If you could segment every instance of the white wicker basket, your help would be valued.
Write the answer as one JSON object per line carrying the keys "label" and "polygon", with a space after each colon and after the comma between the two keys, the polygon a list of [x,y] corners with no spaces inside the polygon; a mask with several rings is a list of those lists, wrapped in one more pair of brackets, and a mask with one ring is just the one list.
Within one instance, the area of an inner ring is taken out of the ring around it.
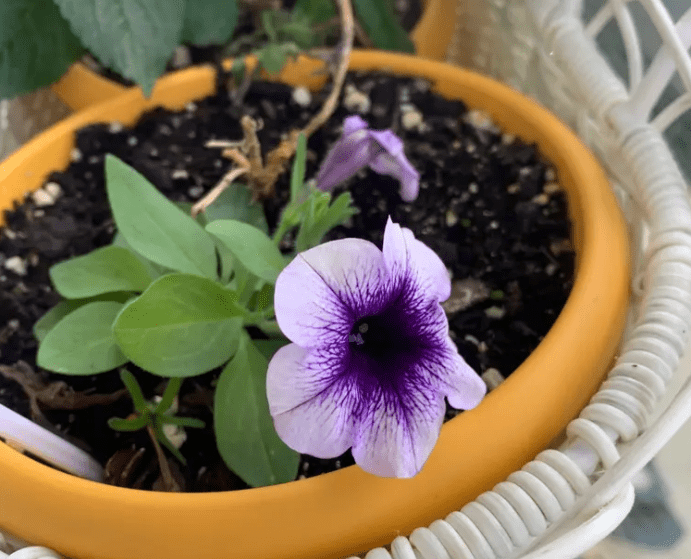
{"label": "white wicker basket", "polygon": [[[683,176],[672,151],[685,140],[678,132],[691,106],[691,3],[679,10],[680,1],[670,2],[681,15],[676,22],[660,0],[544,0],[458,0],[456,33],[448,52],[449,61],[490,74],[535,97],[571,125],[602,160],[629,222],[634,248],[633,302],[620,356],[599,392],[567,430],[567,441],[558,449],[544,451],[522,469],[457,512],[393,541],[389,549],[378,548],[366,554],[366,559],[522,559],[574,558],[600,541],[622,521],[633,504],[632,478],[659,450],[691,414],[691,379],[679,379],[678,362],[686,347],[691,326],[691,209]],[[8,556],[12,559],[43,559],[57,556],[44,548],[24,547]],[[623,47],[602,51],[597,45],[610,32]],[[0,559],[21,545],[0,535]]]}

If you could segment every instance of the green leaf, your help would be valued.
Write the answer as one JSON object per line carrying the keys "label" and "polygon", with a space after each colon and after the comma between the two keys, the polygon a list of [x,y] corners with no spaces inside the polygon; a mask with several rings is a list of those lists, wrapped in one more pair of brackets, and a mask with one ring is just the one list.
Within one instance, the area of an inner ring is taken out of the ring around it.
{"label": "green leaf", "polygon": [[108,419],[107,423],[110,428],[117,431],[130,432],[137,431],[146,427],[148,423],[148,419],[142,416],[138,416],[132,419],[112,418]]}
{"label": "green leaf", "polygon": [[83,53],[83,48],[70,29],[52,0],[1,0],[0,8],[0,98],[11,98],[49,85],[59,79],[73,62],[79,59]]}
{"label": "green leaf", "polygon": [[229,40],[233,33],[237,24],[239,12],[236,0],[186,0],[181,42],[202,46],[225,43]]}
{"label": "green leaf", "polygon": [[140,262],[145,268],[149,276],[154,280],[163,275],[172,271],[171,269],[164,267],[153,262],[143,256],[133,248],[129,244],[121,233],[117,231],[114,236],[111,245],[129,250]]}
{"label": "green leaf", "polygon": [[269,361],[270,361],[278,350],[286,345],[290,343],[287,339],[254,340],[253,342],[259,352]]}
{"label": "green leaf", "polygon": [[296,242],[296,251],[301,252],[320,244],[323,237],[326,233],[338,225],[342,224],[351,216],[356,212],[352,205],[352,198],[349,192],[344,192],[330,206],[321,204],[321,201],[317,201],[317,206],[314,217],[305,222],[305,226],[300,230]]}
{"label": "green leaf", "polygon": [[323,23],[334,18],[338,15],[332,0],[297,0],[293,8],[293,12],[303,14],[311,20],[313,24]]}
{"label": "green leaf", "polygon": [[414,46],[408,35],[398,22],[386,0],[354,0],[354,8],[358,19],[368,36],[377,48],[381,49],[414,53]]}
{"label": "green leaf", "polygon": [[106,189],[117,228],[131,247],[149,260],[166,267],[185,273],[201,275],[213,279],[217,278],[217,265],[214,241],[194,219],[182,211],[162,194],[138,172],[114,156],[106,155]]}
{"label": "green leaf", "polygon": [[147,409],[147,403],[140,386],[135,377],[131,372],[124,368],[119,371],[121,380],[127,389],[132,399],[134,407],[140,414],[144,414],[144,410]]}
{"label": "green leaf", "polygon": [[251,225],[259,229],[264,232],[268,232],[268,227],[264,211],[262,204],[252,200],[252,195],[248,187],[243,184],[237,183],[232,183],[201,215],[205,215],[208,223],[222,219],[230,219],[243,222]]}
{"label": "green leaf", "polygon": [[182,378],[170,378],[168,381],[164,392],[154,410],[154,414],[163,414],[170,409],[176,396],[178,395],[182,382]]}
{"label": "green leaf", "polygon": [[270,75],[275,75],[279,73],[287,61],[287,53],[283,45],[275,43],[270,43],[255,52],[258,62]]}
{"label": "green leaf", "polygon": [[75,310],[89,303],[99,301],[112,301],[124,303],[133,295],[130,293],[121,293],[111,293],[85,299],[64,300],[60,302],[48,311],[34,324],[33,333],[37,340],[41,342],[52,328],[61,320],[66,316]]}
{"label": "green leaf", "polygon": [[162,277],[152,283],[144,293],[125,307],[116,319],[113,330],[118,343],[130,360],[140,367],[155,374],[168,377],[189,377],[209,371],[221,365],[231,357],[236,350],[242,325],[242,310],[236,303],[236,294],[207,279],[188,274],[171,274]]}
{"label": "green leaf", "polygon": [[235,356],[228,364],[220,375],[214,398],[214,427],[219,452],[229,468],[251,486],[265,486],[294,480],[297,474],[300,455],[285,445],[278,436],[274,428],[266,397],[266,374],[268,361],[254,345],[248,336],[244,333]]}
{"label": "green leaf", "polygon": [[282,255],[270,238],[262,231],[248,224],[233,220],[218,220],[207,225],[206,230],[221,240],[231,251],[244,267],[261,279],[274,284],[278,275],[286,265]]}
{"label": "green leaf", "polygon": [[138,83],[148,97],[155,81],[164,71],[174,49],[180,42],[185,9],[185,0],[55,0],[64,18],[68,20],[72,29],[82,42],[103,64]]}
{"label": "green leaf", "polygon": [[290,191],[290,201],[292,202],[296,200],[304,184],[306,161],[306,135],[301,131],[298,137],[295,155],[291,172]]}
{"label": "green leaf", "polygon": [[152,279],[143,264],[128,250],[120,247],[108,246],[96,250],[86,255],[73,258],[50,267],[49,273],[56,290],[63,296],[70,299],[84,298],[111,292],[122,291],[130,291],[141,292],[151,283]]}
{"label": "green leaf", "polygon": [[123,307],[123,303],[108,301],[89,303],[74,310],[57,323],[48,333],[40,344],[37,357],[37,363],[42,368],[59,373],[75,375],[86,375],[109,371],[123,364],[128,360],[118,347],[113,335],[112,326],[116,317]]}
{"label": "green leaf", "polygon": [[158,421],[162,424],[168,424],[175,425],[179,427],[200,428],[205,428],[205,422],[199,419],[195,418],[175,416],[165,415],[167,414],[162,414],[158,417]]}

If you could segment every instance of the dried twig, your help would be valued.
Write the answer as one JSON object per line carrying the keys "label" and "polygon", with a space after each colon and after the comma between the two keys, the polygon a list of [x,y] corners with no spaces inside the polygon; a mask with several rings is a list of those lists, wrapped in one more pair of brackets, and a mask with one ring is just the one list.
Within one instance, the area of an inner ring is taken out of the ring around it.
{"label": "dried twig", "polygon": [[223,155],[233,160],[237,166],[229,171],[209,193],[193,207],[192,215],[195,216],[213,202],[231,183],[234,179],[242,175],[246,175],[255,200],[271,197],[274,192],[274,186],[278,178],[287,168],[290,160],[296,151],[298,138],[301,132],[308,137],[324,124],[334,112],[347,74],[354,36],[354,18],[350,0],[338,0],[342,33],[338,66],[334,74],[332,90],[319,111],[302,130],[293,130],[266,156],[266,164],[262,163],[261,148],[256,134],[257,124],[250,116],[245,116],[240,120],[244,136],[242,142],[210,142],[207,147],[225,147]]}
{"label": "dried twig", "polygon": [[158,461],[161,474],[162,490],[170,492],[181,492],[181,487],[175,478],[172,471],[171,466],[157,439],[154,429],[149,424],[146,428],[155,450]]}
{"label": "dried twig", "polygon": [[123,388],[110,394],[96,394],[85,391],[79,392],[74,390],[63,381],[54,381],[47,384],[25,361],[19,361],[13,366],[0,365],[0,374],[6,378],[17,382],[26,394],[29,400],[32,417],[33,421],[41,422],[45,420],[39,404],[49,409],[75,410],[82,409],[96,405],[108,405],[118,400],[127,394],[127,390]]}

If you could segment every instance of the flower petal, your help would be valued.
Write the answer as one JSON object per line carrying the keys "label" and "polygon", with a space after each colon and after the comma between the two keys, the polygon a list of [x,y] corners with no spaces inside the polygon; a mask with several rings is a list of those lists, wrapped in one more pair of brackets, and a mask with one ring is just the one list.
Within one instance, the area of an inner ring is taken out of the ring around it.
{"label": "flower petal", "polygon": [[406,478],[412,477],[419,472],[429,456],[438,438],[445,412],[445,406],[443,396],[424,383],[418,385],[411,378],[404,390],[398,391],[382,389],[371,396],[367,406],[356,415],[357,421],[352,453],[356,463],[367,472],[380,476]]}
{"label": "flower petal", "polygon": [[288,446],[299,452],[322,458],[332,458],[340,455],[353,445],[353,423],[352,412],[356,395],[350,389],[349,378],[342,374],[347,348],[308,351],[293,343],[280,349],[270,361],[267,373],[267,397],[277,433]]}
{"label": "flower petal", "polygon": [[381,148],[372,158],[369,165],[375,172],[391,176],[397,179],[401,184],[400,193],[402,199],[408,203],[416,199],[419,191],[419,173],[409,162],[404,153],[402,140],[395,135],[391,130],[370,130],[369,135],[378,143]]}
{"label": "flower petal", "polygon": [[341,138],[334,144],[323,160],[316,178],[317,188],[323,191],[329,191],[339,184],[353,176],[360,170],[368,166],[374,156],[376,147],[367,129],[367,123],[357,115],[345,119]]}
{"label": "flower petal", "polygon": [[385,263],[392,276],[395,285],[406,284],[409,289],[414,289],[421,298],[427,299],[432,298],[437,302],[445,301],[451,294],[451,282],[445,265],[434,251],[416,239],[411,231],[393,222],[389,216],[384,233],[383,251]]}
{"label": "flower petal", "polygon": [[305,348],[345,342],[356,319],[376,313],[388,302],[391,293],[391,286],[381,251],[374,244],[360,239],[343,239],[325,243],[299,254],[281,273],[277,279],[274,299],[276,316],[279,326],[288,339]]}
{"label": "flower petal", "polygon": [[456,409],[468,410],[476,407],[481,401],[485,395],[487,390],[487,386],[480,376],[471,368],[459,354],[457,348],[450,338],[447,338],[447,363],[445,373],[445,378],[447,386],[445,393],[450,406]]}

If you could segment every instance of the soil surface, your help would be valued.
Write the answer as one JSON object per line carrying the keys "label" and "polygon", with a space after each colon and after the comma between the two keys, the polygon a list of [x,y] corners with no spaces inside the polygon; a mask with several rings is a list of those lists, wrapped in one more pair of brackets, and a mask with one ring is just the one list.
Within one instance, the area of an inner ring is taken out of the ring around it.
{"label": "soil surface", "polygon": [[[333,230],[328,238],[363,237],[381,246],[387,216],[407,227],[440,256],[452,273],[453,295],[446,305],[452,337],[466,361],[489,380],[509,376],[540,342],[563,307],[572,286],[574,258],[570,243],[565,199],[553,171],[532,146],[499,131],[483,115],[467,111],[463,103],[446,100],[432,93],[426,81],[370,74],[349,76],[348,83],[369,100],[363,104],[347,98],[327,124],[309,139],[307,177],[315,176],[318,162],[338,137],[345,117],[359,107],[372,128],[390,128],[404,140],[407,157],[421,174],[420,195],[414,203],[402,203],[397,181],[366,170],[340,187],[349,189],[360,212],[346,225]],[[110,243],[115,231],[104,188],[104,155],[111,152],[141,172],[169,198],[176,201],[195,201],[213,187],[231,164],[203,144],[210,139],[241,139],[239,119],[244,113],[264,121],[259,137],[265,153],[278,143],[281,133],[304,125],[318,110],[328,90],[315,94],[308,105],[298,105],[289,86],[262,82],[253,84],[242,106],[232,106],[227,91],[194,103],[179,113],[158,109],[144,115],[138,125],[130,130],[116,123],[89,126],[78,133],[70,167],[48,177],[62,192],[52,201],[30,197],[5,215],[7,227],[0,229],[0,364],[5,372],[20,370],[24,386],[0,374],[0,402],[46,425],[86,449],[103,464],[109,461],[109,482],[135,487],[158,488],[156,458],[146,432],[124,433],[111,430],[106,423],[110,417],[125,417],[133,410],[130,398],[117,396],[122,387],[117,371],[84,377],[67,377],[36,368],[37,343],[32,334],[33,324],[61,298],[51,288],[47,269],[53,264]],[[247,487],[226,468],[217,452],[212,429],[212,386],[219,370],[183,382],[179,414],[204,419],[207,429],[189,429],[181,451],[189,463],[184,468],[172,458],[168,460],[185,491],[212,491]],[[349,452],[337,459],[321,460],[303,455],[298,477],[308,477],[353,464]],[[271,228],[288,196],[288,174],[279,179],[276,197],[264,203]],[[162,379],[132,367],[148,397],[162,390]],[[93,405],[93,396],[115,394],[109,406]],[[36,397],[32,411],[27,391]],[[448,409],[447,420],[458,412]]]}

